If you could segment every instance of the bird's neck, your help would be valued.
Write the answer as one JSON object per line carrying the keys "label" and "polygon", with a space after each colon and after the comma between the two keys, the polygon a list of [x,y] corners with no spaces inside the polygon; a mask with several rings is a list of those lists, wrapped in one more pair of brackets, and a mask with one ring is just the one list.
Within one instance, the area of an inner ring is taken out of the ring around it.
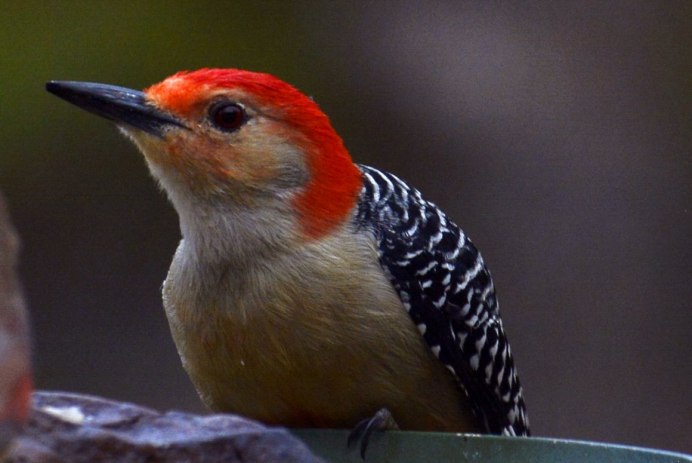
{"label": "bird's neck", "polygon": [[199,264],[208,265],[230,265],[241,267],[256,259],[277,254],[290,247],[297,238],[293,232],[296,228],[291,218],[278,207],[254,209],[222,202],[196,201],[188,197],[175,199],[172,195],[173,204],[178,212],[181,232],[186,244],[186,250],[190,257]]}

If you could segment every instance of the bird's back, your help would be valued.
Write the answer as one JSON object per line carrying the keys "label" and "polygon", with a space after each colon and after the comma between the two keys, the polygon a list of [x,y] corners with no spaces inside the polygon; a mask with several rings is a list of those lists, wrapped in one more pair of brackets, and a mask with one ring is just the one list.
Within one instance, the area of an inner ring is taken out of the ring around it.
{"label": "bird's back", "polygon": [[466,395],[483,432],[511,435],[527,435],[529,430],[522,390],[503,328],[491,276],[480,254],[462,230],[437,207],[423,198],[419,192],[395,176],[367,166],[360,166],[364,178],[356,224],[375,233],[378,244],[379,260],[408,313],[431,351],[454,375]]}

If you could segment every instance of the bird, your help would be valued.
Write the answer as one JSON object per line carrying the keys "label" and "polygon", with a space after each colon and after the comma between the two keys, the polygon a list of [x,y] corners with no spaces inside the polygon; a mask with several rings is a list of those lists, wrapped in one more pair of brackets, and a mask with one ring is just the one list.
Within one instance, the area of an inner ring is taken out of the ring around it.
{"label": "bird", "polygon": [[391,173],[354,162],[345,144],[315,100],[272,74],[238,69],[205,68],[193,71],[181,71],[141,91],[107,84],[73,81],[48,81],[45,89],[83,109],[113,121],[142,152],[148,168],[177,211],[182,237],[162,288],[163,305],[181,361],[203,402],[212,410],[237,413],[270,424],[294,427],[351,428],[358,439],[378,428],[427,431],[469,432],[519,436],[530,435],[523,392],[501,319],[493,281],[481,254],[463,231],[447,215],[412,186]]}

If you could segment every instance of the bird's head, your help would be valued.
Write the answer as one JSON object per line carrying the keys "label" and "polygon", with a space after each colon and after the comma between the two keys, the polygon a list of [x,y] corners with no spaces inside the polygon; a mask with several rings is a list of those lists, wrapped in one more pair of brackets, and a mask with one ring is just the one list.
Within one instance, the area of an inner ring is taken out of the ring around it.
{"label": "bird's head", "polygon": [[305,237],[317,237],[346,220],[355,203],[361,184],[360,173],[328,119],[315,102],[290,85],[270,75],[234,69],[202,69],[194,72],[180,72],[146,89],[142,92],[103,84],[55,81],[46,84],[49,91],[89,111],[115,121],[143,152],[152,173],[161,183],[181,215],[201,205],[246,212],[259,209],[294,213]]}

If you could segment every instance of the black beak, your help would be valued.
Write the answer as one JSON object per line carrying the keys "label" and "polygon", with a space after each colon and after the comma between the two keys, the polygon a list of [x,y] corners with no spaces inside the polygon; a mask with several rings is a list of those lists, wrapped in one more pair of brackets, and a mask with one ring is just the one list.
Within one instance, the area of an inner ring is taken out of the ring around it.
{"label": "black beak", "polygon": [[83,109],[118,123],[126,124],[162,138],[167,128],[173,126],[186,128],[183,123],[169,114],[161,111],[148,103],[143,92],[116,86],[97,83],[66,81],[51,81],[46,84],[46,90],[67,101],[74,104]]}

